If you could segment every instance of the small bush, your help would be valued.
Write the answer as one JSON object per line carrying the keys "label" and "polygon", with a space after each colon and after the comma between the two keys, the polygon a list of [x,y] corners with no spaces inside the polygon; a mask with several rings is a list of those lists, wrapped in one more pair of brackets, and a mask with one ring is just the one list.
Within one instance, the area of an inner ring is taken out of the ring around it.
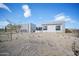
{"label": "small bush", "polygon": [[72,31],[68,29],[65,29],[65,33],[72,33]]}
{"label": "small bush", "polygon": [[0,40],[1,43],[3,41],[1,40]]}

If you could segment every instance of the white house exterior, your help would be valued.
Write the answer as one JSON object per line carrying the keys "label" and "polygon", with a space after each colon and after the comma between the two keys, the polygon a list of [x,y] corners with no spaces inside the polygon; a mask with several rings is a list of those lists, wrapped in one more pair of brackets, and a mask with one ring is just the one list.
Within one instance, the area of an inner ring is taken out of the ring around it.
{"label": "white house exterior", "polygon": [[31,23],[29,25],[29,32],[35,32],[36,28],[36,25]]}
{"label": "white house exterior", "polygon": [[42,25],[42,32],[64,32],[65,30],[64,22],[62,21],[54,21],[54,22],[43,24]]}
{"label": "white house exterior", "polygon": [[36,25],[31,23],[29,24],[22,24],[20,30],[20,32],[35,32],[36,28]]}
{"label": "white house exterior", "polygon": [[[21,32],[65,32],[65,30],[64,21],[54,21],[54,22],[42,24],[40,27],[36,27],[36,25],[31,23],[29,24],[21,25],[20,33]],[[37,28],[38,28],[38,29],[37,30]]]}

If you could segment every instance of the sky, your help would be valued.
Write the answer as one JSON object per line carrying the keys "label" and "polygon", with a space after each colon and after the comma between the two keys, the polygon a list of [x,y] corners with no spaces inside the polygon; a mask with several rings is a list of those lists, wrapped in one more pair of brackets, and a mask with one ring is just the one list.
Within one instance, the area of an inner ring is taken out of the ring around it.
{"label": "sky", "polygon": [[79,4],[75,3],[6,3],[4,4],[0,4],[0,27],[3,27],[9,23],[9,22],[15,24],[22,24],[33,23],[37,25],[38,26],[39,26],[44,23],[56,21],[62,21],[60,20],[65,21],[65,26],[66,28],[70,28],[79,29],[79,22],[78,24],[79,20]]}

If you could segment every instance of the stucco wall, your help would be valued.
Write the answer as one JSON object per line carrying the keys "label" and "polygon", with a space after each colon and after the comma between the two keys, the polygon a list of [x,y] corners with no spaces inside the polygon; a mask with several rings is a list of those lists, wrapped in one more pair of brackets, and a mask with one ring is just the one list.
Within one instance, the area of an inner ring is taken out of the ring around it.
{"label": "stucco wall", "polygon": [[26,32],[32,32],[36,30],[36,25],[34,24],[25,24],[27,25],[22,25],[20,30],[23,31],[21,30],[26,30]]}
{"label": "stucco wall", "polygon": [[[64,28],[64,25],[60,25],[61,26],[61,30],[58,30],[58,31],[56,30],[56,27],[57,25],[47,25],[47,30],[43,30],[43,32],[64,32],[65,28]],[[59,25],[58,26],[59,26]]]}

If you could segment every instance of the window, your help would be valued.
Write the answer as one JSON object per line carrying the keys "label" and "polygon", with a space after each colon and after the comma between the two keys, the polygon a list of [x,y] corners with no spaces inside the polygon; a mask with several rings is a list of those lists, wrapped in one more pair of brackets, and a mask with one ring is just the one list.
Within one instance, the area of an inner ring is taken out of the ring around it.
{"label": "window", "polygon": [[60,30],[60,26],[56,26],[56,30]]}
{"label": "window", "polygon": [[36,31],[37,30],[41,31],[42,29],[42,27],[36,27]]}
{"label": "window", "polygon": [[47,30],[47,26],[45,26],[44,25],[43,30]]}

